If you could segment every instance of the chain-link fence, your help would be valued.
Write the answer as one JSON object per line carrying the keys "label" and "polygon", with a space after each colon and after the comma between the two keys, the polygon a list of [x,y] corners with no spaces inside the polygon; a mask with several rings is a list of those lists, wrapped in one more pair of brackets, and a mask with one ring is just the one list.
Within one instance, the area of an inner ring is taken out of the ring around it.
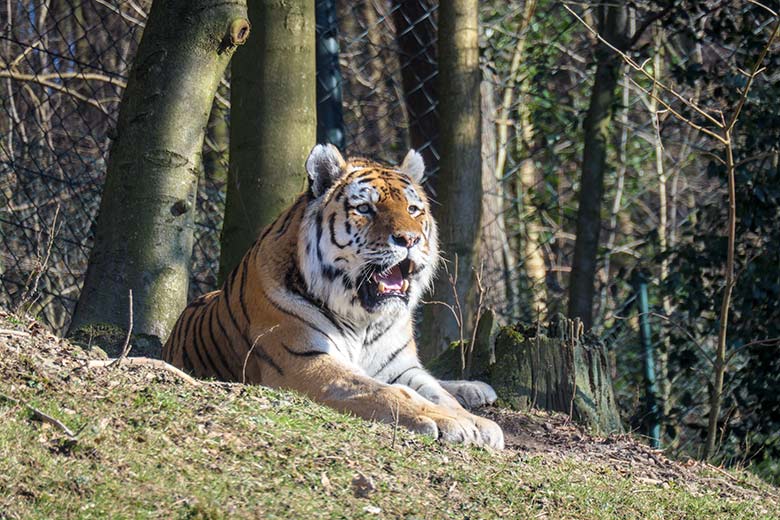
{"label": "chain-link fence", "polygon": [[[86,267],[113,128],[119,104],[146,17],[150,0],[58,0],[2,3],[4,25],[0,41],[0,169],[2,250],[0,254],[0,303],[15,306],[24,301],[55,330],[62,331],[77,298]],[[483,173],[484,200],[482,246],[488,300],[504,319],[531,319],[563,310],[574,239],[575,198],[582,141],[580,122],[586,106],[594,40],[557,2],[491,0],[480,3],[483,82]],[[396,163],[410,146],[422,151],[432,176],[438,168],[436,27],[438,2],[431,0],[318,0],[318,100],[320,119],[331,127],[320,129],[320,137],[335,141],[348,152]],[[229,115],[229,78],[224,79],[218,93],[207,132],[198,202],[190,297],[215,288],[227,166]],[[610,188],[611,219],[604,224],[611,258],[601,271],[596,309],[599,324],[631,291],[621,274],[638,255],[636,217],[623,215],[646,195],[634,188],[631,200]],[[634,107],[621,123],[624,135],[614,149],[639,148],[636,136],[652,133],[652,119],[634,94],[623,102]],[[619,185],[632,174],[630,163],[620,172],[610,172]],[[322,68],[328,55],[338,67]],[[632,150],[634,161],[644,156]]]}
{"label": "chain-link fence", "polygon": [[[0,253],[0,302],[13,307],[23,303],[55,330],[62,332],[78,296],[90,249],[111,138],[121,98],[150,4],[149,0],[64,0],[3,3],[2,10],[4,25],[0,43],[0,81],[3,93],[0,111],[0,184],[3,200],[0,210],[3,249]],[[423,153],[433,176],[438,164],[436,97],[436,2],[429,0],[398,1],[332,2],[330,25],[317,20],[320,36],[336,36],[340,80],[338,89],[320,89],[320,105],[336,94],[341,97],[342,145],[348,152],[395,163],[412,145]],[[486,200],[493,200],[486,209],[487,247],[495,248],[521,232],[519,214],[505,220],[501,214],[508,208],[523,210],[520,203],[508,205],[519,188],[511,187],[521,162],[514,108],[522,99],[501,97],[519,86],[510,62],[525,28],[522,3],[485,3],[483,31],[485,82]],[[215,287],[227,165],[229,110],[229,77],[223,83],[215,102],[204,148],[204,171],[199,189],[196,238],[193,255],[191,297]],[[522,259],[511,255],[487,264],[487,276],[513,296],[513,306],[506,311],[516,316]],[[499,116],[508,121],[501,124],[497,153],[495,124]],[[502,305],[503,294],[495,293],[495,305]],[[495,168],[497,154],[501,157],[501,172]]]}
{"label": "chain-link fence", "polygon": [[[0,4],[0,279],[0,305],[25,305],[56,331],[63,331],[78,297],[88,259],[112,135],[121,99],[151,0],[30,0]],[[581,125],[589,100],[597,40],[556,1],[480,1],[483,133],[483,205],[481,247],[488,301],[504,320],[532,320],[564,311],[572,256],[583,141]],[[696,150],[709,150],[701,136],[654,105],[644,89],[653,86],[625,69],[609,152],[602,235],[595,303],[596,328],[614,356],[616,390],[625,415],[634,426],[645,423],[643,353],[649,347],[670,373],[672,408],[664,410],[668,423],[683,424],[674,441],[681,450],[702,430],[709,362],[716,330],[691,330],[663,297],[660,282],[672,268],[660,253],[674,246],[683,223],[695,217],[697,208],[722,195]],[[395,163],[412,147],[422,152],[430,175],[436,175],[440,150],[437,141],[437,2],[433,0],[317,0],[319,138],[336,143],[348,153]],[[190,298],[215,288],[228,162],[230,80],[226,77],[220,86],[207,129],[198,197]],[[726,68],[734,49],[707,41],[703,13],[687,19],[705,38],[697,45],[681,37],[662,50],[679,53],[669,60],[679,73],[694,59],[714,70]],[[631,274],[636,265],[654,263],[650,284],[659,308],[637,311]],[[717,99],[690,84],[678,84],[687,99]],[[643,347],[638,319],[643,313],[649,320],[651,336]],[[653,38],[649,31],[639,51],[642,59],[653,53]],[[676,359],[674,352],[699,352],[692,359]],[[593,13],[582,10],[587,23],[596,24]]]}

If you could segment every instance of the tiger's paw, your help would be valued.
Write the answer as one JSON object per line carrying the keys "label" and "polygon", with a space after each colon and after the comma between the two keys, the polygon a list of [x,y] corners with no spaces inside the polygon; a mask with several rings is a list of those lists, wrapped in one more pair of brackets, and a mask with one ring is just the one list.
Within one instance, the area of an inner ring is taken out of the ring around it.
{"label": "tiger's paw", "polygon": [[413,431],[434,437],[444,442],[475,445],[500,450],[504,449],[504,437],[501,428],[492,421],[466,413],[456,414],[442,414],[429,412],[416,418],[415,424],[410,427]]}
{"label": "tiger's paw", "polygon": [[479,381],[475,381],[453,380],[455,381],[440,381],[441,386],[456,398],[459,403],[466,408],[471,409],[477,408],[491,404],[496,401],[497,395],[493,388],[487,384]]}

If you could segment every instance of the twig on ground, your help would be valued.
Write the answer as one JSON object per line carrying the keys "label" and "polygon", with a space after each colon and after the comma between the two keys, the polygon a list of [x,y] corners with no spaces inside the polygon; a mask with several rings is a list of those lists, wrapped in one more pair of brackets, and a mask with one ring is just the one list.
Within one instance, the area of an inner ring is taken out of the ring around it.
{"label": "twig on ground", "polygon": [[30,337],[30,333],[24,331],[20,331],[11,329],[0,329],[0,335],[6,335],[22,337]]}
{"label": "twig on ground", "polygon": [[27,403],[2,393],[0,393],[0,398],[17,405],[25,407],[32,413],[33,419],[47,423],[57,428],[68,436],[70,440],[76,440],[76,435],[67,426],[57,419],[41,411]]}
{"label": "twig on ground", "polygon": [[394,423],[392,439],[391,445],[391,449],[395,448],[397,433],[398,428],[399,424],[400,414],[400,404],[396,404],[396,408],[394,414]]}
{"label": "twig on ground", "polygon": [[120,354],[109,366],[113,367],[114,366],[121,362],[121,360],[126,358],[130,351],[132,347],[130,343],[133,327],[133,292],[131,288],[128,292],[129,308],[129,321],[127,334],[124,342],[122,350]]}
{"label": "twig on ground", "polygon": [[131,358],[99,360],[91,360],[87,362],[86,368],[97,368],[113,366],[114,363],[118,361],[118,364],[128,366],[146,366],[167,371],[177,376],[187,382],[195,386],[201,386],[201,382],[193,378],[189,375],[177,368],[161,360],[144,357],[133,357]]}

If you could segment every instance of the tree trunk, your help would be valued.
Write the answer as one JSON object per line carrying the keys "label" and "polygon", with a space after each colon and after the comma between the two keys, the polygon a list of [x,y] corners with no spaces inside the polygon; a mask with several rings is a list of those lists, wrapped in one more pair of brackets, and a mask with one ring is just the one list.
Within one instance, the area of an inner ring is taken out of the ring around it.
{"label": "tree trunk", "polygon": [[422,155],[429,173],[437,170],[439,159],[439,122],[436,107],[437,95],[436,88],[437,68],[436,45],[437,27],[433,16],[434,8],[431,0],[397,0],[397,5],[393,11],[393,16],[400,53],[400,69],[404,94],[404,100],[408,115],[411,146],[419,151]]}
{"label": "tree trunk", "polygon": [[[610,366],[605,346],[591,335],[584,335],[581,323],[559,316],[548,326],[525,326],[520,324],[499,328],[492,312],[486,312],[480,320],[475,340],[471,377],[489,383],[497,392],[500,404],[522,410],[533,408],[566,413],[600,434],[623,432],[612,386]],[[460,351],[457,345],[453,345],[427,366],[440,379],[462,379]]]}
{"label": "tree trunk", "polygon": [[482,110],[482,182],[483,198],[479,252],[480,261],[484,263],[483,284],[489,289],[485,297],[485,306],[498,312],[504,323],[517,316],[517,307],[515,303],[515,292],[512,286],[512,271],[515,266],[515,259],[509,244],[504,213],[506,208],[502,179],[496,175],[496,137],[495,120],[496,110],[492,82],[483,80],[481,84]]}
{"label": "tree trunk", "polygon": [[305,159],[316,142],[315,28],[314,0],[250,0],[248,4],[250,20],[255,20],[255,29],[246,44],[237,52],[232,65],[230,164],[221,247],[220,272],[221,281],[234,268],[257,237],[258,232],[288,206],[305,187]]}
{"label": "tree trunk", "polygon": [[243,2],[169,0],[154,2],[137,54],[133,71],[124,94],[117,130],[117,137],[112,146],[95,239],[83,288],[69,330],[70,335],[90,325],[105,324],[126,328],[128,320],[128,290],[134,293],[133,333],[149,338],[152,352],[159,355],[159,349],[186,303],[190,260],[193,244],[193,213],[205,130],[215,93],[235,47],[245,41],[250,29]]}
{"label": "tree trunk", "polygon": [[582,334],[582,325],[576,321],[560,318],[545,330],[540,330],[536,327],[504,327],[497,336],[495,342],[495,362],[490,366],[487,379],[499,396],[500,401],[516,409],[536,408],[567,413],[574,419],[601,434],[620,433],[622,428],[613,392],[608,359],[605,346],[593,337]]}
{"label": "tree trunk", "polygon": [[[229,107],[224,106],[221,102],[215,101],[212,107],[206,132],[206,150],[203,155],[204,178],[221,183],[226,182],[229,162],[229,124],[230,114]],[[224,88],[219,88],[220,94],[228,89]]]}
{"label": "tree trunk", "polygon": [[[569,317],[581,319],[586,329],[590,329],[593,321],[593,303],[597,262],[597,253],[601,228],[601,206],[604,189],[604,176],[612,110],[615,100],[615,93],[622,61],[616,53],[602,44],[597,51],[597,68],[588,111],[584,123],[584,146],[576,230],[576,239],[570,281],[569,304]],[[607,5],[603,2],[599,11],[599,28],[601,35],[619,49],[625,48],[627,37],[628,7],[621,4]]]}
{"label": "tree trunk", "polygon": [[[438,220],[442,255],[447,268],[453,277],[457,276],[457,295],[463,310],[462,317],[464,333],[470,332],[472,318],[468,303],[473,283],[473,265],[478,238],[481,210],[481,149],[480,78],[478,36],[478,2],[474,0],[456,0],[441,3],[439,15],[439,51],[440,135],[441,151],[440,170],[435,182],[438,204],[433,207]],[[424,308],[424,321],[422,329],[421,354],[424,359],[431,359],[459,337],[457,325],[445,305],[430,304]],[[433,299],[453,304],[455,300],[450,282],[442,269],[435,282]]]}
{"label": "tree trunk", "polygon": [[[517,198],[521,201],[522,214],[518,216],[522,219],[523,215],[529,215],[528,219],[520,222],[523,230],[521,253],[527,291],[526,301],[531,315],[542,321],[548,315],[546,278],[547,272],[543,254],[541,239],[542,231],[536,211],[532,211],[533,203],[531,195],[539,182],[539,175],[534,161],[535,149],[535,133],[530,110],[530,96],[525,95],[518,108],[518,117],[521,127],[522,144],[525,152],[525,156],[518,173],[519,186],[522,192]],[[531,92],[530,85],[527,91]]]}
{"label": "tree trunk", "polygon": [[[653,138],[656,172],[658,179],[659,224],[657,230],[658,236],[659,252],[661,256],[660,267],[659,285],[663,286],[669,275],[669,260],[667,253],[669,245],[667,235],[668,229],[668,207],[667,186],[668,174],[664,162],[664,148],[661,136],[661,126],[659,108],[657,98],[661,93],[657,83],[654,83],[651,90],[652,95],[648,101],[654,130]],[[671,382],[669,378],[669,353],[671,346],[671,339],[668,334],[664,334],[660,345],[656,352],[658,391],[661,404],[660,420],[665,422],[671,410]],[[663,81],[664,45],[665,38],[663,28],[659,26],[655,30],[653,38],[653,76],[656,81]],[[665,316],[672,316],[672,304],[671,297],[665,293],[662,298],[662,308]]]}
{"label": "tree trunk", "polygon": [[[529,25],[536,9],[536,0],[528,0],[523,7],[523,15],[517,30],[517,40],[509,68],[509,77],[504,88],[500,106],[496,114],[496,139],[495,182],[498,196],[501,200],[505,212],[514,205],[518,225],[522,226],[522,210],[524,206],[528,191],[523,187],[521,196],[514,196],[517,202],[513,204],[507,200],[504,185],[506,181],[506,165],[509,154],[509,127],[514,124],[511,113],[515,99],[514,95],[516,90],[522,90],[520,83],[520,66],[524,58]],[[512,240],[506,233],[501,248],[507,270],[504,282],[508,304],[507,309],[510,316],[517,317],[520,313],[520,295],[523,291],[519,282],[520,274],[516,272],[516,250],[523,259],[521,241],[516,239]],[[530,111],[527,105],[527,98],[517,104],[518,117],[525,136],[526,130],[523,123],[525,114],[530,124]],[[525,177],[522,172],[529,171],[534,174],[532,161],[526,159],[521,170],[520,184]],[[538,262],[526,260],[525,267],[538,266]],[[541,256],[541,248],[533,248],[534,254]],[[530,158],[531,153],[528,147],[524,146]],[[502,213],[502,219],[506,224],[506,218]],[[544,270],[544,260],[540,265]],[[530,248],[525,240],[526,249]],[[541,300],[546,302],[546,298],[542,297]],[[483,140],[487,134],[483,132]]]}

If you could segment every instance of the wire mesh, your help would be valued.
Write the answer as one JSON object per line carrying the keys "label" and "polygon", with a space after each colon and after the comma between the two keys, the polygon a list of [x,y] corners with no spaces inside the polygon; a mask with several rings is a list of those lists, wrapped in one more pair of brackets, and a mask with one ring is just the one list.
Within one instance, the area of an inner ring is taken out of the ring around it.
{"label": "wire mesh", "polygon": [[[121,98],[152,0],[36,0],[3,2],[0,6],[0,241],[0,305],[25,306],[57,332],[63,332],[79,294],[87,264],[111,140]],[[481,0],[480,35],[482,73],[483,211],[482,219],[483,285],[490,289],[487,300],[503,321],[533,320],[564,311],[573,246],[583,140],[581,122],[587,109],[596,44],[594,37],[556,1]],[[412,147],[422,152],[430,175],[437,175],[440,150],[437,141],[437,2],[433,0],[317,0],[319,138],[336,143],[348,153],[395,163]],[[594,314],[597,331],[611,349],[618,400],[632,425],[642,424],[642,383],[639,336],[629,274],[635,265],[658,257],[661,208],[658,181],[647,177],[659,152],[667,165],[664,180],[668,187],[667,247],[674,244],[674,233],[702,207],[721,195],[717,181],[708,177],[699,152],[710,146],[667,113],[655,112],[639,78],[625,69],[609,152],[604,211]],[[216,288],[222,215],[224,211],[230,112],[229,73],[219,88],[206,133],[191,272],[190,298]],[[667,415],[690,428],[676,440],[681,450],[701,429],[708,358],[716,331],[703,329],[691,337],[668,305],[660,305],[650,316],[655,349],[667,349],[676,342],[695,344],[701,355],[691,360],[670,359],[671,376],[688,382],[672,389],[676,406]],[[737,50],[708,41],[706,34],[699,48],[679,38],[679,53],[669,60],[679,72],[695,61],[716,71],[733,62]],[[687,98],[719,99],[716,95],[678,84]],[[701,32],[707,12],[694,14],[687,21]],[[653,39],[646,37],[638,54],[643,59],[651,53]],[[657,291],[663,274],[655,269],[651,286]],[[578,3],[586,21],[596,17]]]}
{"label": "wire mesh", "polygon": [[[0,208],[3,250],[0,254],[0,301],[17,306],[41,271],[34,311],[55,330],[62,331],[77,298],[87,262],[113,128],[119,104],[150,4],[149,0],[5,2],[2,6],[5,24],[0,40],[0,81],[3,93],[0,114],[0,186],[4,204]],[[482,243],[485,286],[490,287],[488,302],[505,321],[543,317],[565,310],[567,278],[571,263],[581,136],[579,123],[586,108],[593,43],[587,32],[555,2],[492,1],[480,2],[483,82],[483,173],[484,200]],[[330,72],[318,64],[318,100],[320,118],[338,131],[329,136],[324,128],[319,137],[339,142],[347,152],[396,163],[410,146],[424,153],[430,176],[438,169],[436,78],[437,2],[430,0],[369,0],[354,2],[322,0],[317,2],[319,55],[331,60]],[[190,297],[215,288],[227,166],[229,115],[229,79],[223,79],[206,132],[202,181],[199,187]],[[641,253],[635,223],[656,214],[650,191],[636,188],[638,171],[632,164],[609,174],[608,186],[631,185],[631,199],[615,188],[607,189],[612,209],[603,229],[609,243],[597,287],[596,315],[599,326],[630,290],[623,271]],[[640,151],[653,131],[653,121],[637,93],[624,98],[623,138],[614,148],[628,148],[635,161],[649,160],[651,153]],[[685,185],[674,195],[681,198],[696,185]],[[47,237],[56,227],[57,232],[47,256]],[[545,26],[529,23],[532,17],[547,21]],[[651,207],[637,218],[629,213]],[[49,256],[45,270],[39,266]]]}

